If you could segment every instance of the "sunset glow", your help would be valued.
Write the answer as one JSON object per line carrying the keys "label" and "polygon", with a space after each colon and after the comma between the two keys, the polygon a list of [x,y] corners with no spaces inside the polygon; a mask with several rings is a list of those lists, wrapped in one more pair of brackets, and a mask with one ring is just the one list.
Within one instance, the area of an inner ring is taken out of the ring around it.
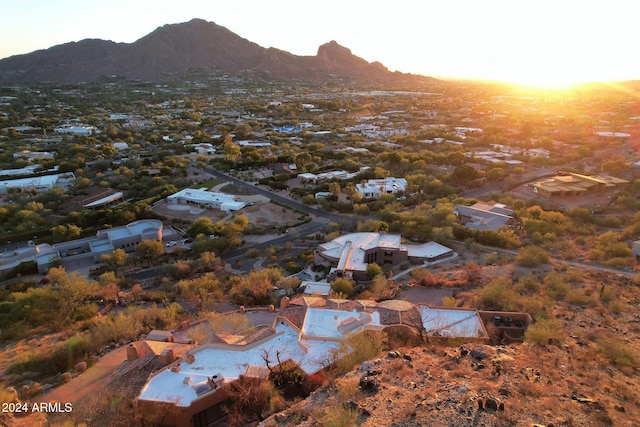
{"label": "sunset glow", "polygon": [[2,10],[8,18],[0,30],[0,58],[46,48],[67,42],[95,38],[131,43],[163,25],[184,22],[197,18],[214,22],[263,47],[274,47],[299,55],[315,55],[320,45],[333,39],[367,61],[379,61],[391,70],[444,78],[466,78],[496,80],[553,88],[583,82],[640,79],[640,58],[636,54],[632,2],[613,0],[604,4],[598,1],[455,0],[448,2],[412,2],[401,0],[393,3],[374,1],[303,3],[286,0],[263,2],[244,0],[220,3],[198,0],[173,1],[155,0],[97,2],[25,0],[4,5]]}

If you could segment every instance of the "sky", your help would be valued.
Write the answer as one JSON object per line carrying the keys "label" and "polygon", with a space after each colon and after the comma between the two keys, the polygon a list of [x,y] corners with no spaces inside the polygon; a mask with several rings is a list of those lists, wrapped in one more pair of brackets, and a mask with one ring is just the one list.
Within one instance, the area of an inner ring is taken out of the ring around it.
{"label": "sky", "polygon": [[443,78],[488,79],[551,87],[590,81],[613,81],[640,79],[640,57],[637,53],[636,2],[629,0],[373,0],[325,0],[321,1],[281,0],[126,0],[0,0],[0,7],[4,18],[0,27],[0,58],[26,53],[72,41],[95,38],[131,43],[163,25],[185,22],[197,18],[214,22],[263,47],[274,47],[299,55],[315,55],[319,46],[332,40],[351,50],[353,54],[371,62],[378,61],[391,70]]}

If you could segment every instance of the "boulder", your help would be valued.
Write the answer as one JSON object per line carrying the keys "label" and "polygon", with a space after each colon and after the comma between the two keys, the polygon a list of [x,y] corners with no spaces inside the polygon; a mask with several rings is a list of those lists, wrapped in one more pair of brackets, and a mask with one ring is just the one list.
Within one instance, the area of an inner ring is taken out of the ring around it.
{"label": "boulder", "polygon": [[471,357],[476,358],[474,359],[480,360],[488,358],[488,355],[485,353],[481,351],[477,350],[471,350],[469,353]]}
{"label": "boulder", "polygon": [[493,412],[497,411],[499,406],[499,402],[495,399],[490,397],[485,400],[485,409],[488,411],[493,411]]}
{"label": "boulder", "polygon": [[375,378],[371,376],[364,376],[360,379],[359,384],[359,389],[365,392],[377,392],[379,388],[379,381]]}
{"label": "boulder", "polygon": [[74,367],[75,372],[79,374],[84,372],[87,368],[87,364],[85,361],[81,361],[81,362],[76,363]]}

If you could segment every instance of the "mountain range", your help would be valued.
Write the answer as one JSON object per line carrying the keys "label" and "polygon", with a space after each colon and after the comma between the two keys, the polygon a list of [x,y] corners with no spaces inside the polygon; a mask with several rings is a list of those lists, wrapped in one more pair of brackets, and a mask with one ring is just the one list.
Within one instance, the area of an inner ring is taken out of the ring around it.
{"label": "mountain range", "polygon": [[222,26],[198,18],[185,23],[164,25],[133,43],[119,43],[98,39],[87,39],[63,44],[21,55],[17,55],[0,60],[0,83],[45,83],[68,84],[80,82],[91,82],[106,76],[116,76],[126,79],[159,80],[178,76],[187,71],[202,69],[217,70],[229,73],[248,71],[259,73],[268,73],[274,77],[314,79],[332,76],[378,82],[414,79],[423,79],[424,77],[390,71],[379,62],[369,62],[352,54],[350,50],[333,41],[320,46],[315,56],[300,56],[274,48],[264,48],[255,43],[241,37]]}

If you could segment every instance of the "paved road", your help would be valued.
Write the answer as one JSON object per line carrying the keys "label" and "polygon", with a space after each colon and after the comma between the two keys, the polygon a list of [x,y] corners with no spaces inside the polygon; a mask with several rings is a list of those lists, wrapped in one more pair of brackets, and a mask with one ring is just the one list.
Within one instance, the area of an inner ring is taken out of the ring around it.
{"label": "paved road", "polygon": [[274,201],[309,214],[319,217],[327,219],[334,222],[341,223],[339,222],[353,223],[357,222],[357,218],[341,214],[330,213],[307,205],[272,191],[267,190],[258,186],[238,179],[211,168],[205,168],[203,171],[217,178],[228,181],[238,186],[249,190],[255,193],[266,197]]}

